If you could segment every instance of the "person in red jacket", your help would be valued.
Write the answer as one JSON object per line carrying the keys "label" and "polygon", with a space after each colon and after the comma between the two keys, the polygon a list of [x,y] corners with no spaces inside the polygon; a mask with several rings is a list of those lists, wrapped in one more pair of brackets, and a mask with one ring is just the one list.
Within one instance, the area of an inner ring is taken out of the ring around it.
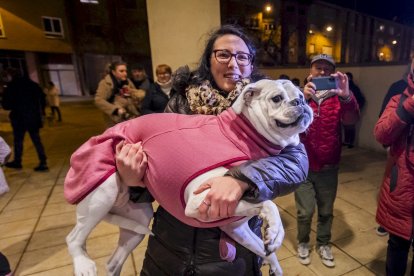
{"label": "person in red jacket", "polygon": [[[413,238],[414,208],[414,138],[413,134],[414,126],[414,58],[412,58],[411,71],[408,76],[408,86],[403,93],[393,96],[375,126],[374,133],[376,140],[382,144],[390,146],[388,159],[380,194],[376,217],[378,223],[386,229],[389,233],[386,262],[386,275],[405,275],[408,257],[408,253],[411,246],[414,248]],[[414,275],[414,262],[411,263],[411,275]]]}
{"label": "person in red jacket", "polygon": [[[295,199],[297,210],[298,238],[298,258],[300,263],[306,265],[310,263],[310,236],[312,218],[317,204],[318,209],[318,218],[316,248],[324,265],[331,267],[336,266],[330,245],[334,201],[336,197],[338,182],[338,168],[341,152],[341,128],[343,123],[349,125],[357,122],[359,115],[359,110],[357,102],[349,88],[348,78],[345,74],[338,71],[335,74],[335,63],[332,57],[328,55],[322,54],[314,57],[311,61],[310,75],[308,77],[303,93],[314,113],[314,120],[309,129],[300,137],[307,151],[309,160],[309,172],[306,180],[295,192]],[[330,90],[318,90],[313,80],[314,77],[331,76],[337,78],[337,88]]]}

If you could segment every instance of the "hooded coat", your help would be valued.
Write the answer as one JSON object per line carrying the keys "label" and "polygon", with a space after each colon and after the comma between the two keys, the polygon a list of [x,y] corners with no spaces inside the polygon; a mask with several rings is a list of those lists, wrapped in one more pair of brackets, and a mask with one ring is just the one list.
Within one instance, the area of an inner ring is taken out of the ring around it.
{"label": "hooded coat", "polygon": [[376,140],[382,144],[390,146],[387,168],[384,175],[384,179],[381,188],[376,217],[378,223],[385,228],[388,232],[408,240],[413,239],[414,195],[414,138],[413,134],[414,128],[414,91],[413,74],[408,77],[408,87],[403,93],[392,97],[385,110],[375,126],[374,133]]}

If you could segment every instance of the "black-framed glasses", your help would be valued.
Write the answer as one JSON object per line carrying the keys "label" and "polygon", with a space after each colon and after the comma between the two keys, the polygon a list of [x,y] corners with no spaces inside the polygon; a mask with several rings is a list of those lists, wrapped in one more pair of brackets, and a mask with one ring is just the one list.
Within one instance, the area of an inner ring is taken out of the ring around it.
{"label": "black-framed glasses", "polygon": [[248,53],[240,52],[234,54],[227,50],[223,49],[219,49],[213,51],[215,59],[220,63],[223,64],[228,64],[233,56],[239,66],[247,66],[251,64],[254,56]]}

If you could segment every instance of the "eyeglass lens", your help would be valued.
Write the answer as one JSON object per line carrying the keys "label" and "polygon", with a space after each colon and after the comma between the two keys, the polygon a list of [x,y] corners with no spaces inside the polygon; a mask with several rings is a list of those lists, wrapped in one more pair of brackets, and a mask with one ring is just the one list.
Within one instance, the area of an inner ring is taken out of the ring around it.
{"label": "eyeglass lens", "polygon": [[232,57],[235,57],[237,64],[241,66],[248,66],[251,62],[252,58],[251,54],[245,53],[239,52],[241,53],[232,54],[230,51],[226,50],[215,50],[214,53],[216,60],[220,63],[226,64],[229,63]]}

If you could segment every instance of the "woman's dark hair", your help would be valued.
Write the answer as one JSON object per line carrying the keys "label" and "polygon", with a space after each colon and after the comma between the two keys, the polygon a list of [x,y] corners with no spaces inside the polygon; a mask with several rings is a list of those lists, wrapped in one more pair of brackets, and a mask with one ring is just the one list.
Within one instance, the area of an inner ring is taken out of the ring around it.
{"label": "woman's dark hair", "polygon": [[[252,65],[254,62],[256,53],[256,49],[252,40],[245,32],[241,27],[234,25],[223,25],[218,29],[211,33],[207,42],[203,53],[198,67],[195,71],[195,79],[198,84],[205,80],[209,80],[214,86],[214,80],[210,70],[211,66],[210,59],[213,52],[213,46],[217,39],[225,35],[233,35],[237,36],[243,40],[247,46],[251,55],[253,56]],[[253,71],[256,69],[253,67]]]}
{"label": "woman's dark hair", "polygon": [[[210,70],[211,66],[210,60],[213,52],[213,46],[217,39],[225,35],[233,35],[237,36],[243,40],[247,46],[251,55],[253,56],[252,64],[254,64],[256,49],[252,40],[241,27],[234,25],[224,25],[211,33],[208,40],[207,40],[205,48],[200,60],[198,68],[190,73],[188,66],[179,67],[173,74],[173,86],[172,93],[184,93],[186,88],[190,85],[200,85],[204,80],[209,80],[212,85],[216,87],[215,82]],[[254,65],[250,78],[254,81],[265,78],[264,76],[257,72],[256,68]]]}

